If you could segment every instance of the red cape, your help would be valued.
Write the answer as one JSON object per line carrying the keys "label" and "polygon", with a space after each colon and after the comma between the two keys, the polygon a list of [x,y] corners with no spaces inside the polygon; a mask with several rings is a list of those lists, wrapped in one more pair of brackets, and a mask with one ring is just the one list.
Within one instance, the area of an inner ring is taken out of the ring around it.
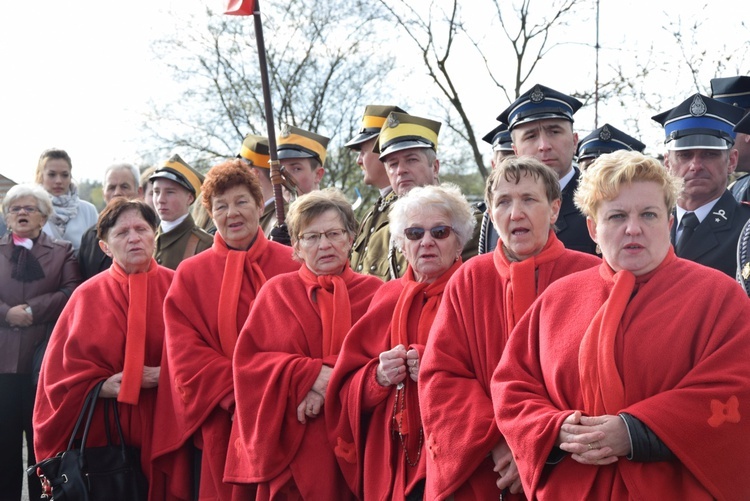
{"label": "red cape", "polygon": [[[427,477],[425,499],[443,499],[455,493],[458,499],[497,499],[500,493],[495,484],[498,475],[492,471],[494,465],[488,455],[502,438],[495,424],[490,389],[492,374],[503,352],[510,330],[506,324],[506,312],[513,307],[506,293],[510,283],[507,270],[501,276],[494,265],[492,253],[475,257],[462,266],[446,287],[442,304],[432,329],[420,370],[419,394],[427,449]],[[553,282],[571,273],[595,266],[602,261],[594,256],[566,249],[560,257],[551,262],[540,264],[537,269],[537,295]]]}
{"label": "red cape", "polygon": [[498,425],[514,452],[526,494],[532,499],[682,499],[750,499],[750,478],[747,474],[747,460],[750,447],[750,419],[743,415],[750,404],[750,325],[745,318],[750,306],[750,300],[737,283],[718,271],[681,259],[673,260],[640,285],[624,311],[615,342],[615,362],[624,387],[626,406],[618,412],[628,412],[643,422],[673,451],[679,460],[655,462],[634,462],[621,457],[615,464],[598,467],[583,465],[566,456],[559,464],[544,466],[556,440],[563,420],[576,409],[585,412],[579,370],[579,349],[584,333],[611,290],[613,282],[596,268],[559,280],[543,294],[515,329],[491,383]]}
{"label": "red cape", "polygon": [[[323,364],[334,366],[337,356],[323,357],[322,325],[318,306],[310,300],[310,286],[304,283],[295,271],[275,277],[263,287],[239,336],[234,355],[236,408],[225,472],[225,481],[258,484],[258,499],[270,498],[292,478],[304,499],[349,499],[351,495],[340,473],[326,435],[325,412],[303,424],[299,423],[296,416],[297,405],[304,399],[317,377]],[[366,311],[375,292],[384,283],[376,277],[355,274],[348,286],[352,322],[356,322]]]}
{"label": "red cape", "polygon": [[[52,456],[65,449],[85,397],[96,383],[123,371],[128,307],[128,283],[117,280],[111,269],[88,280],[76,289],[62,313],[53,332],[43,361],[33,418],[35,455],[40,460]],[[173,276],[173,271],[153,263],[149,273],[145,356],[144,365],[155,367],[160,365],[164,338],[163,303]],[[124,437],[128,444],[140,448],[142,467],[149,480],[156,388],[141,390],[139,402],[136,406],[118,403]],[[107,444],[103,426],[92,426],[87,445],[98,446]],[[103,414],[100,406],[93,420],[94,424],[102,423]]]}
{"label": "red cape", "polygon": [[[230,499],[233,486],[222,482],[234,408],[232,360],[223,352],[219,336],[218,320],[220,289],[227,261],[227,249],[217,234],[212,248],[185,261],[179,266],[165,303],[166,330],[164,355],[158,395],[153,453],[154,501],[191,500],[192,474],[188,447],[192,438],[202,451],[200,499]],[[300,264],[292,259],[290,247],[270,241],[257,262],[266,278],[298,269]],[[237,309],[237,331],[244,324],[259,288],[254,283],[250,262],[246,260]]]}

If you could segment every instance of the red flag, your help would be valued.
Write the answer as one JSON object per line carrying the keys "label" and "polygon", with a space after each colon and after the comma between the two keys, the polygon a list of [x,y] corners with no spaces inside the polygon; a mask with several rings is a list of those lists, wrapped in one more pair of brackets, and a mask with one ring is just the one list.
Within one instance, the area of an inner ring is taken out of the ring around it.
{"label": "red flag", "polygon": [[255,6],[255,0],[229,0],[227,4],[227,8],[225,14],[229,15],[248,16],[253,15]]}

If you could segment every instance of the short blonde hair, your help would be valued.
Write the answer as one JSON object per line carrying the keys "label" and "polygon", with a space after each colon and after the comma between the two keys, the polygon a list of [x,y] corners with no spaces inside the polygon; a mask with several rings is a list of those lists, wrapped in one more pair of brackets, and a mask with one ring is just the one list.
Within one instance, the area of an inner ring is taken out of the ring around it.
{"label": "short blonde hair", "polygon": [[683,187],[682,180],[670,174],[667,170],[658,160],[635,151],[620,150],[612,153],[601,155],[582,173],[574,198],[575,203],[584,215],[596,221],[596,213],[601,202],[616,198],[622,185],[631,184],[635,182],[653,182],[662,187],[665,205],[669,214],[674,209],[677,198]]}
{"label": "short blonde hair", "polygon": [[535,158],[530,156],[506,156],[495,166],[486,180],[484,197],[487,205],[490,209],[494,209],[493,200],[493,193],[501,179],[518,184],[523,176],[531,176],[535,181],[539,181],[543,184],[548,203],[561,199],[561,191],[558,177],[554,170]]}
{"label": "short blonde hair", "polygon": [[290,237],[293,244],[297,243],[302,232],[316,217],[332,209],[339,214],[346,230],[352,237],[356,236],[358,224],[350,203],[338,188],[329,187],[321,190],[315,190],[301,196],[290,205],[289,212],[286,220]]}

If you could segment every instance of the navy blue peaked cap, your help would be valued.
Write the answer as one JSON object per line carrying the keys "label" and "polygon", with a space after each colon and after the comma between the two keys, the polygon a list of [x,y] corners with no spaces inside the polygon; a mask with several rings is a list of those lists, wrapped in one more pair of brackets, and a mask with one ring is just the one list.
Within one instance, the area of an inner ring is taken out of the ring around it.
{"label": "navy blue peaked cap", "polygon": [[578,160],[596,158],[603,154],[611,153],[618,150],[630,150],[637,151],[642,153],[645,148],[645,144],[609,124],[605,124],[588,135],[581,140],[578,145]]}
{"label": "navy blue peaked cap", "polygon": [[507,125],[512,132],[514,126],[533,121],[554,118],[561,118],[573,122],[573,115],[583,104],[575,98],[539,84],[537,84],[530,90],[522,95],[505,110],[501,114],[497,119]]}

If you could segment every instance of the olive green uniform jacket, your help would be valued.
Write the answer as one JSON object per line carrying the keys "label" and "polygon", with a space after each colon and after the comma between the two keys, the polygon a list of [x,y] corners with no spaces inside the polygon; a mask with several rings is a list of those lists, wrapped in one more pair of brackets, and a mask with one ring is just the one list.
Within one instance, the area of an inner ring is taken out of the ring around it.
{"label": "olive green uniform jacket", "polygon": [[181,261],[210,248],[213,243],[213,236],[208,233],[196,225],[191,215],[188,215],[182,223],[172,230],[167,233],[163,233],[160,225],[156,233],[156,244],[154,253],[154,257],[157,263],[168,268],[175,270]]}

